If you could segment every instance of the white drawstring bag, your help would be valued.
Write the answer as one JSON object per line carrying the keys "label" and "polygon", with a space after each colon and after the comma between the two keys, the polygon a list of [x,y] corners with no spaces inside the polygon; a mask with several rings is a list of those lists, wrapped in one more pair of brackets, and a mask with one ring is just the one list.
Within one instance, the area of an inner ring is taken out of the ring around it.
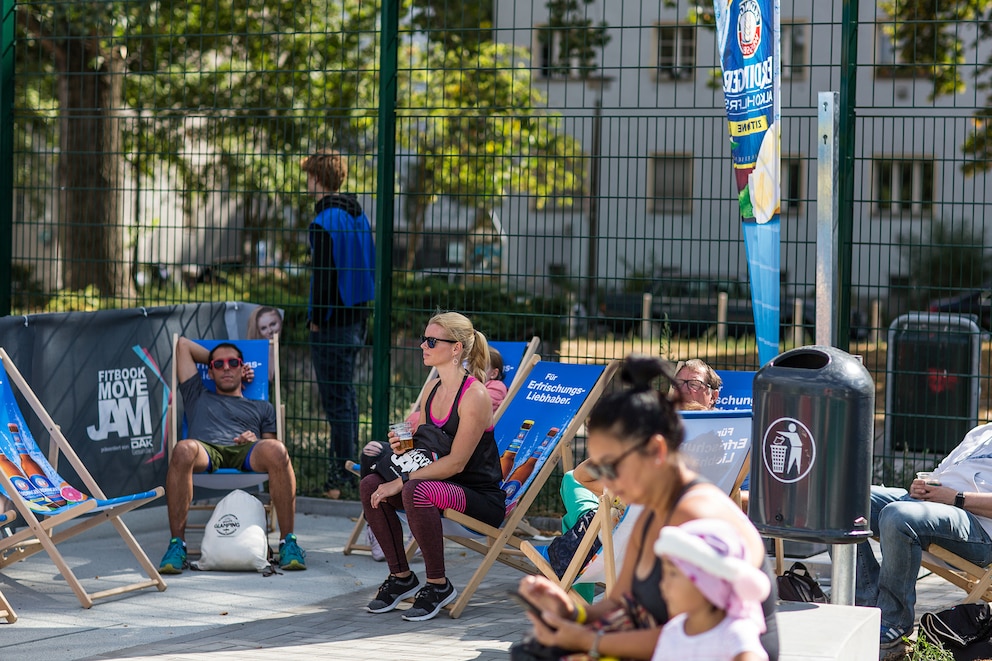
{"label": "white drawstring bag", "polygon": [[268,542],[265,530],[266,524],[264,508],[258,499],[242,490],[234,490],[225,496],[216,506],[206,526],[199,560],[191,564],[194,569],[230,571],[263,571],[268,565]]}

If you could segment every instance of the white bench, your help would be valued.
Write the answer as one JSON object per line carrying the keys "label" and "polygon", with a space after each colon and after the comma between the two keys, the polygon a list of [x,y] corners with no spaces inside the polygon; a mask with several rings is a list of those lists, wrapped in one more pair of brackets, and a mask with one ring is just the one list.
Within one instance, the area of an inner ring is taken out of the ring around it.
{"label": "white bench", "polygon": [[879,651],[880,612],[877,608],[792,602],[781,602],[778,609],[777,622],[779,637],[779,661],[813,661],[821,659],[852,661],[878,661]]}

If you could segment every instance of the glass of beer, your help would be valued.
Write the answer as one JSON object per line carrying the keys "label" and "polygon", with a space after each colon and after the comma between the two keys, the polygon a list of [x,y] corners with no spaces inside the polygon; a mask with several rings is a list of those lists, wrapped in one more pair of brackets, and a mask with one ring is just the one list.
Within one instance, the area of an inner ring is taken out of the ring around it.
{"label": "glass of beer", "polygon": [[413,434],[411,426],[407,421],[390,424],[390,429],[397,437],[400,443],[400,449],[402,453],[414,449]]}

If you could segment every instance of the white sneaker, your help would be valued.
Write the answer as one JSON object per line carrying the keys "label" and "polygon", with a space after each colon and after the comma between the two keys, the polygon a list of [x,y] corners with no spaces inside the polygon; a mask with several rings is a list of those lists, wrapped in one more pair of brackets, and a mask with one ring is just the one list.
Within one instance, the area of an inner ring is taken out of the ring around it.
{"label": "white sneaker", "polygon": [[385,557],[380,544],[374,535],[370,527],[366,527],[367,534],[367,538],[369,545],[371,548],[371,554],[374,561],[379,562],[385,561]]}

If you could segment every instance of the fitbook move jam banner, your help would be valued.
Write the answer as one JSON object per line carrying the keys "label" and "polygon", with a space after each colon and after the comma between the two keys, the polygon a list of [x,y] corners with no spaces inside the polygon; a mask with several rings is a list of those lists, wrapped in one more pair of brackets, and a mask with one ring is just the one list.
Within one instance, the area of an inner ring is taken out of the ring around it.
{"label": "fitbook move jam banner", "polygon": [[779,40],[780,5],[778,0],[713,0],[732,158],[747,255],[760,363],[765,364],[778,354],[781,258],[780,253],[780,145],[781,123],[780,98],[780,68],[781,56]]}
{"label": "fitbook move jam banner", "polygon": [[[145,491],[164,484],[168,460],[166,411],[169,401],[173,333],[195,338],[240,338],[253,305],[242,303],[211,303],[145,308],[0,317],[0,342],[27,383],[61,429],[75,452],[109,498]],[[0,398],[0,451],[7,460],[0,459],[0,471],[6,472],[36,506],[49,509],[61,500],[71,500],[72,492],[56,493],[68,486],[83,487],[78,475],[67,462],[59,462],[57,475],[40,460],[47,453],[48,433],[22,400],[15,408],[4,407],[15,400]],[[17,451],[18,439],[25,441],[26,452]],[[38,470],[31,460],[32,456],[42,468]]]}

